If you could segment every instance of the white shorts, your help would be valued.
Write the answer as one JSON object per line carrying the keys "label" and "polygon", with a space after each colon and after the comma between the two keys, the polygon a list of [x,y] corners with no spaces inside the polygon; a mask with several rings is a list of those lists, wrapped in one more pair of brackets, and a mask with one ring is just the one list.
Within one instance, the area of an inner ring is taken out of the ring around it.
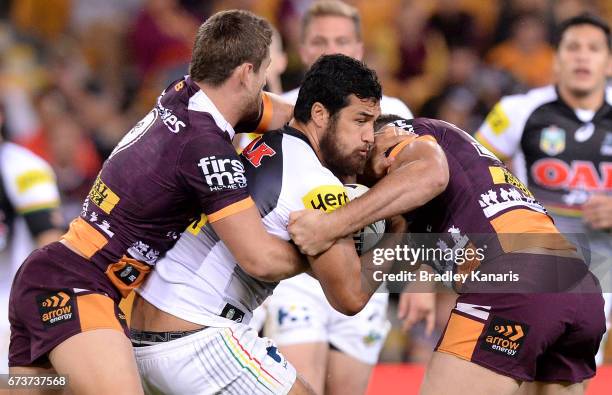
{"label": "white shorts", "polygon": [[354,316],[347,316],[336,311],[328,302],[319,283],[310,276],[303,274],[281,282],[275,289],[273,295],[267,299],[267,307],[268,313],[264,334],[271,338],[280,346],[284,346],[307,343],[324,342],[361,362],[371,365],[376,364],[390,328],[390,323],[387,318],[388,293],[375,293],[362,311]]}
{"label": "white shorts", "polygon": [[145,393],[150,394],[182,395],[187,394],[199,395],[210,394],[287,394],[296,380],[296,369],[280,354],[271,340],[258,337],[258,333],[246,325],[238,323],[230,327],[224,328],[209,327],[193,334],[174,340],[143,347],[133,347]]}

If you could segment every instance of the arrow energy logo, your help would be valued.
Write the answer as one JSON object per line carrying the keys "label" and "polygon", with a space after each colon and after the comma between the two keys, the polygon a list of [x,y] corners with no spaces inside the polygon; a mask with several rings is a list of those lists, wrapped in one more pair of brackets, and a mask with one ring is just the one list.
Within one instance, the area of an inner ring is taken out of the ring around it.
{"label": "arrow energy logo", "polygon": [[513,358],[517,356],[521,348],[529,328],[526,324],[516,322],[493,316],[488,328],[483,339],[481,339],[481,349],[488,351],[505,355]]}
{"label": "arrow energy logo", "polygon": [[45,327],[49,328],[61,323],[69,321],[75,318],[75,313],[74,300],[69,291],[64,290],[50,294],[39,295],[37,298],[41,320]]}

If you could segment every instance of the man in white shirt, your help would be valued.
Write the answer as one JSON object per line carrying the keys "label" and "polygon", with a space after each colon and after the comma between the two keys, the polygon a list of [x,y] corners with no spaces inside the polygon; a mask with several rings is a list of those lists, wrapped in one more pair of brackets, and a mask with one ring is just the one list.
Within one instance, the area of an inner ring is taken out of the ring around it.
{"label": "man in white shirt", "polygon": [[[281,282],[264,306],[267,310],[265,334],[275,340],[286,357],[318,393],[360,394],[365,392],[372,368],[376,363],[390,327],[387,317],[388,294],[384,292],[375,293],[361,313],[351,317],[339,313],[329,305],[319,284],[305,273]],[[305,66],[309,67],[322,55],[340,53],[361,60],[364,52],[359,11],[353,7],[338,0],[315,1],[308,9],[303,17],[301,31],[300,57]],[[382,114],[394,114],[410,119],[413,115],[405,104],[398,99],[383,95],[380,104]],[[292,103],[297,101],[299,87],[284,94],[283,98]],[[264,314],[262,307],[254,311],[254,321],[261,320]]]}

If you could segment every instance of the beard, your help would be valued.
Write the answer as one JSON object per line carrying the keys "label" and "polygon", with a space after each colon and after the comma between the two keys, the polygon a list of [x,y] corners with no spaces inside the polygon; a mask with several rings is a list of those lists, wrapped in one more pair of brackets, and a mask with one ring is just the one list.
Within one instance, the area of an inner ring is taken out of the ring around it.
{"label": "beard", "polygon": [[366,159],[361,157],[357,151],[349,152],[345,146],[339,141],[337,127],[337,116],[332,116],[323,136],[320,141],[320,151],[325,165],[332,173],[343,181],[348,177],[354,176],[358,174],[362,174],[366,163]]}
{"label": "beard", "polygon": [[254,95],[250,97],[245,100],[241,110],[242,115],[239,121],[239,124],[244,125],[249,125],[250,128],[252,122],[253,131],[257,127],[256,123],[260,115],[261,105],[262,101],[261,90]]}

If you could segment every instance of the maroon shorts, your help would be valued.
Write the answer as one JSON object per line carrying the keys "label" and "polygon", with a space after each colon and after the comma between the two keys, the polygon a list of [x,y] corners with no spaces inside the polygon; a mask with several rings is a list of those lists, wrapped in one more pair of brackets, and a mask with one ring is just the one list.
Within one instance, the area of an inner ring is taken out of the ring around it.
{"label": "maroon shorts", "polygon": [[596,370],[595,357],[605,330],[604,302],[601,293],[594,293],[593,289],[599,289],[597,281],[592,275],[588,275],[569,293],[480,293],[462,294],[458,297],[456,306],[452,311],[445,330],[435,350],[447,353],[472,362],[503,375],[522,381],[565,382],[577,383],[594,376]]}
{"label": "maroon shorts", "polygon": [[82,332],[95,329],[115,329],[124,332],[129,338],[129,334],[124,315],[118,307],[120,295],[103,272],[89,261],[74,253],[62,244],[57,242],[35,251],[27,258],[17,273],[12,285],[9,302],[9,320],[11,328],[11,336],[9,350],[9,366],[28,366],[43,365],[48,362],[48,353],[54,348],[68,338]]}

